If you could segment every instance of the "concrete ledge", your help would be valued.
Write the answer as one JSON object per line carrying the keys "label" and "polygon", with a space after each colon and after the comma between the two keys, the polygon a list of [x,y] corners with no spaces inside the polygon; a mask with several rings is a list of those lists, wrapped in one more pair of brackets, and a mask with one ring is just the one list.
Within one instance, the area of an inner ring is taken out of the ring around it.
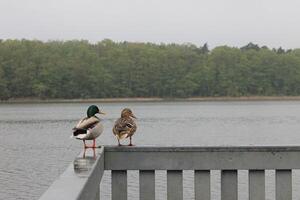
{"label": "concrete ledge", "polygon": [[[188,146],[184,147],[172,146],[167,147],[153,146],[136,146],[132,147],[124,146],[120,147],[116,146],[107,146],[96,149],[93,156],[93,150],[88,149],[85,157],[82,152],[67,169],[50,187],[42,196],[39,200],[82,200],[91,199],[89,200],[99,199],[99,193],[100,183],[104,170],[122,170],[111,172],[118,175],[115,183],[118,184],[121,179],[121,185],[126,185],[126,170],[178,170],[175,175],[168,171],[170,177],[175,176],[179,174],[175,180],[181,181],[182,170],[204,170],[207,172],[210,170],[230,170],[234,171],[233,176],[229,176],[230,180],[236,180],[236,170],[264,170],[273,169],[277,170],[276,175],[285,181],[280,185],[287,185],[291,183],[290,179],[291,169],[300,169],[300,146],[225,146],[221,147],[211,146],[204,147]],[[288,195],[290,190],[287,190]]]}
{"label": "concrete ledge", "polygon": [[40,200],[76,200],[97,199],[97,195],[99,195],[99,186],[104,170],[104,147],[95,150],[95,154],[91,153],[92,149],[87,149],[87,155],[83,156],[84,152],[82,152],[66,170],[48,189],[40,198]]}
{"label": "concrete ledge", "polygon": [[236,147],[148,147],[115,147],[109,146],[105,148],[105,169],[108,170],[250,170],[257,169],[261,170],[270,169],[300,169],[300,147],[296,146],[292,146],[288,147],[284,146],[264,146],[258,147],[254,146]]}
{"label": "concrete ledge", "polygon": [[206,146],[202,147],[196,146],[119,146],[105,146],[105,152],[282,152],[299,151],[300,153],[300,146]]}

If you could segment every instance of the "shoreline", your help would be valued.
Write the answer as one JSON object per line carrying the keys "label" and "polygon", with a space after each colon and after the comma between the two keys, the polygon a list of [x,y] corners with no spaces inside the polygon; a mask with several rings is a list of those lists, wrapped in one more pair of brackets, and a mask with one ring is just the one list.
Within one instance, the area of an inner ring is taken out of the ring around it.
{"label": "shoreline", "polygon": [[140,98],[103,98],[81,99],[41,99],[27,98],[11,99],[3,101],[0,101],[0,104],[13,103],[89,103],[93,102],[98,103],[107,103],[130,102],[183,102],[187,101],[194,102],[200,101],[198,102],[217,101],[300,101],[300,96],[243,96],[239,97],[200,97],[178,98],[157,98],[159,97],[144,98],[138,97]]}

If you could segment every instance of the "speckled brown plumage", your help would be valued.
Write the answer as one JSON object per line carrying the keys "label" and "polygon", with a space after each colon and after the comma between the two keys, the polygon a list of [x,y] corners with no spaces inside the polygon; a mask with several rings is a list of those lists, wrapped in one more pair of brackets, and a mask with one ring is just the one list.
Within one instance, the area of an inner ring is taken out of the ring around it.
{"label": "speckled brown plumage", "polygon": [[137,126],[133,118],[136,118],[133,114],[131,110],[128,108],[124,108],[121,114],[121,118],[120,118],[117,120],[116,121],[113,128],[113,133],[116,137],[118,141],[118,145],[121,145],[119,140],[121,139],[130,138],[130,142],[129,146],[133,145],[132,144],[131,141],[131,137],[133,136],[137,129]]}

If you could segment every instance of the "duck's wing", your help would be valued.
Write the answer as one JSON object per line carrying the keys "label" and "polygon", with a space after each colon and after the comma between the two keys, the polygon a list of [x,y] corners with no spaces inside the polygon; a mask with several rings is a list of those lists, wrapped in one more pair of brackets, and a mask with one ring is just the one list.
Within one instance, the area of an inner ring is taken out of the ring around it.
{"label": "duck's wing", "polygon": [[114,132],[117,133],[121,132],[122,131],[128,130],[129,127],[127,126],[127,122],[124,118],[120,118],[115,122],[114,127]]}
{"label": "duck's wing", "polygon": [[113,128],[113,133],[116,135],[121,138],[125,138],[128,137],[133,130],[135,131],[136,129],[136,125],[132,119],[120,118],[115,122],[115,124]]}
{"label": "duck's wing", "polygon": [[88,129],[90,129],[96,126],[100,121],[100,119],[96,117],[92,116],[94,117],[86,118],[85,118],[79,121],[77,125],[73,128],[73,135],[76,136],[80,134],[86,134]]}
{"label": "duck's wing", "polygon": [[77,125],[76,124],[75,128],[82,129],[88,129],[93,127],[98,123],[100,122],[100,119],[96,117],[92,116],[94,117],[86,118],[85,118],[79,121]]}
{"label": "duck's wing", "polygon": [[128,137],[133,135],[136,131],[137,130],[137,126],[134,120],[130,118],[127,120],[127,126],[131,128],[130,129]]}

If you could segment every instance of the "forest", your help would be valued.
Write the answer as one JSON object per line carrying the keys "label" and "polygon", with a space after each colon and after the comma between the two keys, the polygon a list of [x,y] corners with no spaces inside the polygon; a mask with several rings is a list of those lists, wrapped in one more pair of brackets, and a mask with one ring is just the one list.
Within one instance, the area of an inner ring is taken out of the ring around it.
{"label": "forest", "polygon": [[20,98],[56,99],[89,98],[153,97],[172,98],[194,97],[247,96],[295,96],[300,95],[300,49],[271,49],[266,46],[261,46],[251,43],[239,48],[238,47],[220,46],[210,49],[207,44],[197,46],[189,43],[183,44],[164,44],[125,42],[116,42],[106,39],[94,44],[84,40],[60,41],[50,41],[24,40],[0,40],[0,100]]}

